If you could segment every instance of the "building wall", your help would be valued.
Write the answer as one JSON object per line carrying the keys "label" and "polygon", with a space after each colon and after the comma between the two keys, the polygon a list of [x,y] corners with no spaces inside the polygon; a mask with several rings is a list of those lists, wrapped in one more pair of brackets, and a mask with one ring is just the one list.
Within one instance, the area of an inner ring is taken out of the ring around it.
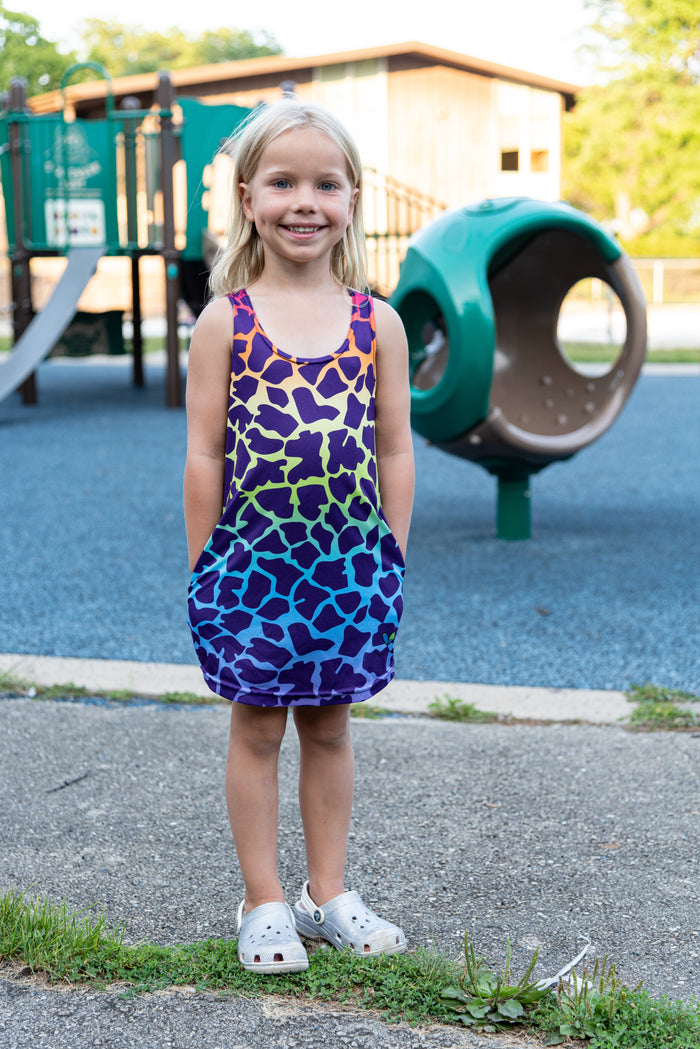
{"label": "building wall", "polygon": [[496,196],[524,195],[546,200],[555,200],[560,198],[562,137],[562,101],[558,94],[527,86],[499,80],[496,84],[494,122],[497,139],[496,172],[489,195]]}
{"label": "building wall", "polygon": [[389,154],[388,173],[451,206],[458,206],[487,195],[493,171],[493,80],[442,66],[422,67],[398,59],[389,74]]}
{"label": "building wall", "polygon": [[[300,98],[312,99],[330,108],[346,125],[357,142],[365,166],[374,169],[453,207],[491,196],[525,195],[541,199],[560,198],[562,97],[558,93],[438,64],[429,64],[415,56],[403,55],[337,63],[294,71],[295,91]],[[196,92],[201,101],[249,106],[281,96],[279,73],[237,80],[234,91],[230,81],[199,87]]]}

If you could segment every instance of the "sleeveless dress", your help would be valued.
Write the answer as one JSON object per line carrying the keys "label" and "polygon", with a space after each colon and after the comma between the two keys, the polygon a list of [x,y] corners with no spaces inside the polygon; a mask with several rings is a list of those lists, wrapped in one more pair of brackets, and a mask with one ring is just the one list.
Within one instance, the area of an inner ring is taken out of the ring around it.
{"label": "sleeveless dress", "polygon": [[291,357],[273,344],[261,327],[245,289],[229,296],[233,311],[233,351],[227,427],[223,514],[192,572],[188,602],[189,622],[199,663],[209,689],[229,700],[263,706],[320,705],[363,701],[381,690],[394,677],[394,641],[402,610],[404,559],[380,507],[375,448],[375,373],[376,331],[372,298],[351,292],[352,313],[348,335],[339,350],[319,358]]}

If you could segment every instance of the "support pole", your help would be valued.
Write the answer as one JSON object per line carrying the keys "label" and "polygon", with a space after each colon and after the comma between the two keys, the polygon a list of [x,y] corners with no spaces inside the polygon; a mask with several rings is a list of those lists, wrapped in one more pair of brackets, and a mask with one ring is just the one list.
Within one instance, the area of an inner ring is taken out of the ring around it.
{"label": "support pole", "polygon": [[141,302],[139,255],[135,252],[131,257],[132,297],[132,323],[133,385],[139,387],[144,387],[143,350]]}
{"label": "support pole", "polygon": [[[131,261],[132,305],[132,325],[133,385],[141,388],[144,384],[141,301],[140,284],[138,230],[138,191],[137,168],[137,117],[125,115],[123,119],[125,176],[127,220],[127,245]],[[127,112],[139,108],[139,99],[128,95],[121,103],[121,108]]]}
{"label": "support pole", "polygon": [[158,98],[160,111],[161,180],[163,203],[163,244],[162,253],[165,269],[166,290],[167,390],[167,406],[178,407],[182,405],[177,316],[177,307],[179,292],[179,254],[175,246],[173,170],[176,158],[176,145],[172,114],[174,98],[173,84],[168,73],[160,72],[159,77]]}
{"label": "support pole", "polygon": [[[11,257],[11,282],[13,306],[13,338],[16,343],[28,327],[34,316],[31,285],[30,260],[31,256],[24,239],[25,225],[24,200],[25,190],[22,152],[24,148],[20,122],[12,120],[10,115],[8,131],[12,188],[12,201],[14,228],[14,244]],[[26,81],[18,77],[11,82],[9,112],[24,113],[26,108]],[[19,388],[24,405],[36,405],[37,398],[36,372],[33,372]]]}
{"label": "support pole", "polygon": [[530,472],[523,472],[515,475],[497,475],[498,483],[497,508],[497,538],[511,540],[529,539],[531,534],[531,505]]}

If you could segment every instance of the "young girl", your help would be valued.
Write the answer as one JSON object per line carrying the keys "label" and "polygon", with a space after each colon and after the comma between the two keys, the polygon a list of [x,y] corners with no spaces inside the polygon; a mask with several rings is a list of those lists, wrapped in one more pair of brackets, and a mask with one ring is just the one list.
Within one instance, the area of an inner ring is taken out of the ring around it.
{"label": "young girl", "polygon": [[[229,817],[246,892],[238,910],[239,958],[245,969],[264,972],[300,971],[309,964],[299,933],[369,956],[406,950],[403,931],[369,911],[356,892],[345,892],[344,873],[355,774],[349,724],[350,705],[378,693],[393,676],[393,643],[401,612],[404,559],[413,495],[407,348],[402,325],[392,308],[356,289],[365,288],[360,162],[355,145],[335,117],[317,106],[287,99],[258,110],[228,145],[234,161],[231,230],[210,277],[214,297],[198,320],[191,341],[187,385],[188,446],[185,473],[185,514],[192,577],[189,594],[189,618],[197,654],[209,688],[232,702],[226,789]],[[293,910],[287,905],[277,871],[278,757],[290,706],[300,740],[299,796],[307,859],[307,881]]]}

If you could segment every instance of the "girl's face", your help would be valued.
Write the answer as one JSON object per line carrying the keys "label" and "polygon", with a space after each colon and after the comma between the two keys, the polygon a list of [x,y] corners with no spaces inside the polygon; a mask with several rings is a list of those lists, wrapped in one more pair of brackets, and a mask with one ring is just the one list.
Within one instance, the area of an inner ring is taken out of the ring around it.
{"label": "girl's face", "polygon": [[330,267],[331,250],[342,238],[351,221],[359,190],[351,184],[343,151],[329,136],[311,129],[295,129],[279,135],[264,149],[251,181],[240,183],[239,190],[246,219],[254,223],[264,245],[266,265],[275,257],[289,262],[308,263],[326,260]]}

